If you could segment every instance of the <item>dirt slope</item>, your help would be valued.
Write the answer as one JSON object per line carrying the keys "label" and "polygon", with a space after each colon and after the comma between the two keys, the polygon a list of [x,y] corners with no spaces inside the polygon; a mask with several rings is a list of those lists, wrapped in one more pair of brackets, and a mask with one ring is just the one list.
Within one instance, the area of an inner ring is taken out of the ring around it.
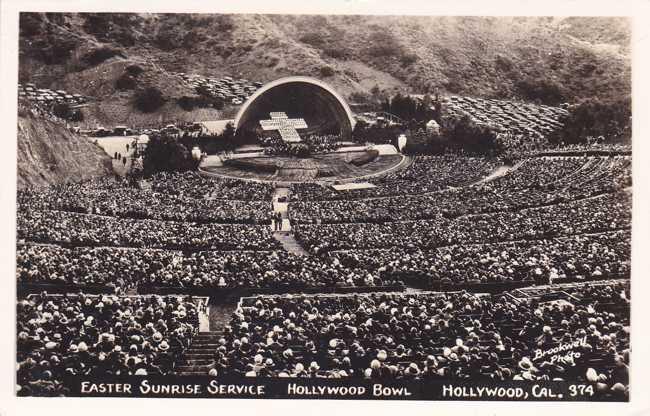
{"label": "dirt slope", "polygon": [[84,180],[94,177],[106,175],[111,173],[111,162],[109,157],[96,145],[92,143],[87,139],[71,133],[64,125],[32,114],[26,111],[22,111],[18,118],[17,168],[18,188],[41,186],[63,182]]}

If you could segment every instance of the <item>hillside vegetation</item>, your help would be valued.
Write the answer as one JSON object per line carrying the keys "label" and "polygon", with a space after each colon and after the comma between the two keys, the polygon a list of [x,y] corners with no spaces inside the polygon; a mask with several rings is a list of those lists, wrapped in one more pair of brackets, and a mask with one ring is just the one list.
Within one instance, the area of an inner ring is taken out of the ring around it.
{"label": "hillside vegetation", "polygon": [[[184,111],[176,100],[196,94],[169,72],[185,72],[217,77],[227,75],[265,82],[287,75],[305,75],[318,77],[333,85],[354,102],[364,101],[370,97],[399,90],[416,93],[435,92],[495,98],[518,99],[553,104],[591,99],[611,100],[630,94],[629,28],[627,20],[620,18],[526,18],[240,15],[154,14],[48,14],[21,14],[20,80],[42,86],[62,89],[96,98],[84,111],[86,124],[154,124],[170,120],[204,120],[232,116],[210,107]],[[163,94],[164,102],[156,111],[144,112],[134,106],[136,92],[148,87],[158,88]]]}

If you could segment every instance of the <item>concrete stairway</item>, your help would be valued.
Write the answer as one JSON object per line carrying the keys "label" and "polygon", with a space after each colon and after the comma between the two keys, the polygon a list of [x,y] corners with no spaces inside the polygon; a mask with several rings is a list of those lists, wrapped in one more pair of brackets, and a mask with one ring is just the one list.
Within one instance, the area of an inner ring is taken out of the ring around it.
{"label": "concrete stairway", "polygon": [[287,252],[293,253],[299,255],[308,255],[308,253],[298,242],[291,233],[287,232],[274,232],[274,238],[279,241]]}
{"label": "concrete stairway", "polygon": [[214,361],[213,357],[215,352],[218,347],[218,339],[224,334],[220,331],[209,331],[207,332],[201,332],[195,336],[189,348],[184,354],[184,356],[176,369],[177,374],[182,375],[207,375]]}

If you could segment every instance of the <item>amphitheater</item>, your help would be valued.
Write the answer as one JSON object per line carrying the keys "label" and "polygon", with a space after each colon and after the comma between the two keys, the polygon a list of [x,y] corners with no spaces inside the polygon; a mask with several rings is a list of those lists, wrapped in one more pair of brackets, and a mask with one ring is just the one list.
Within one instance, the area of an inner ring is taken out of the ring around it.
{"label": "amphitheater", "polygon": [[[394,148],[350,143],[354,119],[345,101],[326,83],[293,76],[261,87],[242,107],[235,121],[238,135],[258,135],[260,123],[276,111],[309,126],[299,134],[331,134],[341,138],[341,147],[307,158],[268,154],[255,143],[226,156],[208,157],[197,172],[155,174],[137,188],[113,178],[19,191],[17,216],[18,344],[18,384],[22,395],[67,395],[62,376],[84,374],[151,374],[221,377],[305,377],[416,380],[422,379],[561,380],[597,385],[599,397],[624,401],[628,394],[631,200],[631,152],[584,148],[523,154],[513,160],[450,154],[440,156],[400,154]],[[570,366],[535,359],[537,349],[548,349],[585,339]]]}

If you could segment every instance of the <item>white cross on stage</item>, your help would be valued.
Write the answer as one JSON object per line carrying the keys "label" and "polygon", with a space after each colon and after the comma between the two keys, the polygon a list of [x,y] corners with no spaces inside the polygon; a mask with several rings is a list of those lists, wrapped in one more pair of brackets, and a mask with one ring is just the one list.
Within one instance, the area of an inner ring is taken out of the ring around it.
{"label": "white cross on stage", "polygon": [[278,130],[283,140],[287,142],[300,142],[301,139],[296,129],[304,129],[308,127],[304,119],[303,118],[293,119],[289,119],[285,112],[271,112],[270,114],[271,120],[260,120],[260,124],[263,130]]}

